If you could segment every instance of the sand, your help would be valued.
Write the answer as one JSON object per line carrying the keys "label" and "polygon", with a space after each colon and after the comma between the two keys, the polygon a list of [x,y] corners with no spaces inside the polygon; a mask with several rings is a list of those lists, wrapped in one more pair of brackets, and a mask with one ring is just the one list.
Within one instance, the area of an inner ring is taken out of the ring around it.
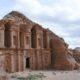
{"label": "sand", "polygon": [[[10,74],[9,76],[11,77],[10,80],[80,80],[80,71],[31,71],[27,70],[27,71],[15,73]],[[25,79],[22,79],[23,78]]]}

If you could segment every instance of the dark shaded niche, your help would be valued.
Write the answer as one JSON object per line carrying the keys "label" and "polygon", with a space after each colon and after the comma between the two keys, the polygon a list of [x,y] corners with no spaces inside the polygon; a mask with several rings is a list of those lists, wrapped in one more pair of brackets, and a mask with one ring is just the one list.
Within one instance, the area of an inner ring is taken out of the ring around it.
{"label": "dark shaded niche", "polygon": [[7,46],[7,48],[11,46],[11,42],[10,31],[10,24],[8,23],[5,24],[4,37],[4,44],[6,48]]}
{"label": "dark shaded niche", "polygon": [[36,32],[35,28],[32,28],[31,31],[31,46],[32,48],[36,48]]}

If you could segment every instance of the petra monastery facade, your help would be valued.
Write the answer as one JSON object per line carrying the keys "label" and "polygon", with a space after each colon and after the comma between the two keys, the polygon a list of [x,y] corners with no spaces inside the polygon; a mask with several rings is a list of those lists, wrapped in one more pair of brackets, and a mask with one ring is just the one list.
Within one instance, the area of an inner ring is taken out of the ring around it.
{"label": "petra monastery facade", "polygon": [[23,71],[27,69],[38,70],[43,70],[58,69],[71,70],[75,69],[79,67],[79,65],[72,56],[71,52],[68,50],[68,46],[63,39],[59,37],[52,32],[48,29],[44,29],[41,25],[38,24],[33,22],[27,18],[22,14],[16,11],[13,11],[8,14],[9,15],[4,16],[2,20],[0,20],[0,68],[6,71],[7,72],[14,72]]}

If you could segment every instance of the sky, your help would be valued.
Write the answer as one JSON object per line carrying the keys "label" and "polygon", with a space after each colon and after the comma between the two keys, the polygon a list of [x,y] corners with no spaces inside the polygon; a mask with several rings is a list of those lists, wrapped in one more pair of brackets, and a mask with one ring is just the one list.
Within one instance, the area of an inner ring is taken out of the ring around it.
{"label": "sky", "polygon": [[4,16],[11,11],[15,10],[16,11],[22,12],[25,15],[30,19],[33,21],[34,21],[40,24],[45,28],[48,28],[61,37],[64,38],[65,42],[67,42],[69,44],[69,48],[71,48],[80,47],[80,0],[0,0],[0,18],[1,20],[3,16]]}

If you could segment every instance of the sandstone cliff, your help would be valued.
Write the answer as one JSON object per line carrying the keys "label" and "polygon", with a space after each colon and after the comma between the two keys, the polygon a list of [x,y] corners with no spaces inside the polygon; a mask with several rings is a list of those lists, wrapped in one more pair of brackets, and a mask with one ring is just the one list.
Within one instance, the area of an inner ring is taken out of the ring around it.
{"label": "sandstone cliff", "polygon": [[68,48],[67,43],[66,45],[65,41],[58,37],[54,37],[51,42],[52,44],[52,52],[55,59],[53,60],[55,60],[53,66],[55,69],[69,70],[78,69],[79,69],[80,66],[75,59],[74,60],[73,54]]}

